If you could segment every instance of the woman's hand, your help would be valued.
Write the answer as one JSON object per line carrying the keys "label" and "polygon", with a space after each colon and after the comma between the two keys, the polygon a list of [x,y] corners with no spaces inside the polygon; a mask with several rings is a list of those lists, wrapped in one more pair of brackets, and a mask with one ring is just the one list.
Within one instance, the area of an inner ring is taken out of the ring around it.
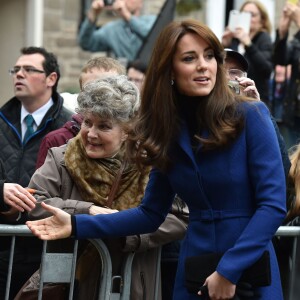
{"label": "woman's hand", "polygon": [[[233,284],[228,280],[215,271],[215,272],[208,277],[203,285],[207,285],[209,296],[211,300],[220,300],[231,299],[235,296],[236,285]],[[201,295],[201,291],[197,294]]]}
{"label": "woman's hand", "polygon": [[118,212],[118,210],[112,209],[105,207],[101,207],[94,205],[92,205],[89,209],[89,213],[90,215],[105,214],[109,214]]}
{"label": "woman's hand", "polygon": [[222,37],[222,46],[223,44],[224,48],[226,48],[230,47],[230,46],[232,42],[233,34],[229,29],[230,28],[226,27]]}
{"label": "woman's hand", "polygon": [[299,31],[300,25],[300,7],[297,5],[295,5],[293,11],[292,9],[291,18],[294,22],[298,28]]}
{"label": "woman's hand", "polygon": [[279,38],[281,39],[285,38],[285,37],[288,33],[289,28],[291,23],[291,17],[293,10],[294,5],[287,2],[283,9],[279,20],[278,27]]}
{"label": "woman's hand", "polygon": [[240,44],[241,42],[244,46],[248,46],[251,45],[251,39],[249,34],[242,28],[239,27],[234,31],[233,36],[240,41]]}
{"label": "woman's hand", "polygon": [[4,202],[15,210],[20,211],[18,212],[30,211],[34,208],[35,208],[36,199],[33,197],[31,192],[34,192],[30,189],[28,189],[24,188],[18,184],[12,183],[4,183],[3,194]]}
{"label": "woman's hand", "polygon": [[67,213],[60,209],[46,204],[42,201],[41,205],[44,209],[53,214],[53,216],[43,219],[35,221],[27,221],[26,224],[32,232],[35,235],[39,238],[43,240],[53,240],[65,238],[70,237],[72,230],[71,220],[71,216]]}

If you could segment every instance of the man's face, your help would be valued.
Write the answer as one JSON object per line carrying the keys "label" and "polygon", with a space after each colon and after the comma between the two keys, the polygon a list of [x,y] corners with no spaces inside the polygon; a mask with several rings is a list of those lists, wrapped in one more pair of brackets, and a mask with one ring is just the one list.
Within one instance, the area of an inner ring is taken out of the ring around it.
{"label": "man's face", "polygon": [[136,85],[139,89],[141,92],[143,84],[144,80],[144,73],[143,73],[136,69],[132,67],[130,68],[129,68],[127,73],[128,79],[136,84]]}
{"label": "man's face", "polygon": [[[40,54],[31,54],[29,55],[24,55],[20,56],[16,63],[14,67],[16,70],[19,69],[13,76],[14,92],[16,97],[20,100],[34,99],[38,99],[43,98],[43,96],[51,90],[53,85],[50,81],[46,75],[44,71],[43,66],[44,57]],[[25,70],[32,70],[29,72]],[[35,69],[37,71],[31,71]]]}
{"label": "man's face", "polygon": [[243,69],[240,63],[234,59],[230,57],[227,57],[225,61],[225,66],[227,73],[227,79],[230,80],[235,80],[235,77],[247,77],[247,73],[243,71]]}

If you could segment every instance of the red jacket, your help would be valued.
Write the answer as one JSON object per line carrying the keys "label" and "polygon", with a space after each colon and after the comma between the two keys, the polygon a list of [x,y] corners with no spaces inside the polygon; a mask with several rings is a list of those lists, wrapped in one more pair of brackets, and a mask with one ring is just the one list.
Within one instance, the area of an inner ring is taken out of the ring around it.
{"label": "red jacket", "polygon": [[72,114],[72,120],[66,122],[63,127],[59,128],[59,129],[49,132],[43,139],[40,145],[36,165],[36,169],[37,169],[41,166],[42,166],[45,160],[49,149],[53,147],[57,147],[66,144],[69,140],[75,136],[76,136],[80,129],[82,121],[82,116],[78,114],[74,114],[73,116]]}

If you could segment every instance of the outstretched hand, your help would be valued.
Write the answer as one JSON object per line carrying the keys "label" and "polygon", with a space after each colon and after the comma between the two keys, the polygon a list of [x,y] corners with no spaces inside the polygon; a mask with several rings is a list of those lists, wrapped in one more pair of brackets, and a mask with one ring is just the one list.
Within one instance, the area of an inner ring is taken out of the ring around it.
{"label": "outstretched hand", "polygon": [[39,238],[43,240],[52,240],[61,239],[65,238],[70,237],[72,230],[71,220],[71,216],[67,213],[60,209],[46,204],[42,201],[41,205],[44,209],[54,215],[44,219],[33,221],[27,221],[26,224],[33,234]]}

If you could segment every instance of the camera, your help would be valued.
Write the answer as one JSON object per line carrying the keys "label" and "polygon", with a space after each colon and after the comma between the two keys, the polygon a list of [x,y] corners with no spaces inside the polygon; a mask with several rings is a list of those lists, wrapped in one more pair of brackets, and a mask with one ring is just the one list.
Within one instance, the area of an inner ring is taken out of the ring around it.
{"label": "camera", "polygon": [[104,5],[107,6],[112,6],[115,0],[104,0]]}

